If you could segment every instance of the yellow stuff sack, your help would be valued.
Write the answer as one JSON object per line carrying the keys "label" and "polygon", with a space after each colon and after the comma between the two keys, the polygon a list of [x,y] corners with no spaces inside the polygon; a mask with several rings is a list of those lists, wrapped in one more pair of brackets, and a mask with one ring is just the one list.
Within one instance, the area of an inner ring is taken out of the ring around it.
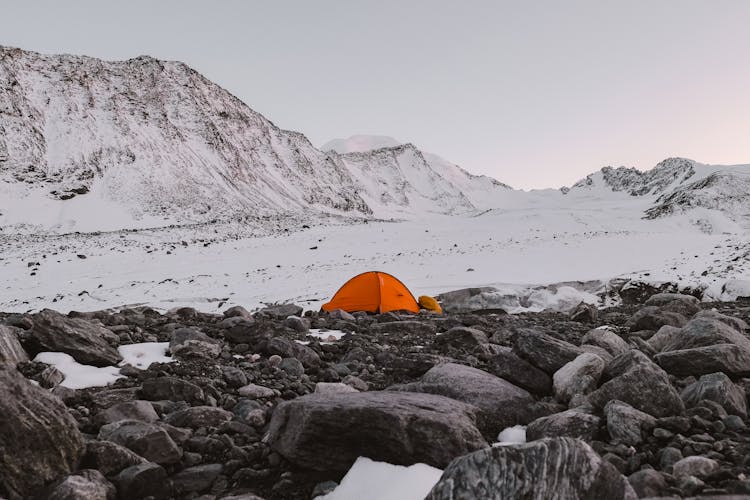
{"label": "yellow stuff sack", "polygon": [[420,296],[418,299],[419,306],[424,309],[437,313],[443,313],[442,309],[440,305],[435,298],[428,296]]}

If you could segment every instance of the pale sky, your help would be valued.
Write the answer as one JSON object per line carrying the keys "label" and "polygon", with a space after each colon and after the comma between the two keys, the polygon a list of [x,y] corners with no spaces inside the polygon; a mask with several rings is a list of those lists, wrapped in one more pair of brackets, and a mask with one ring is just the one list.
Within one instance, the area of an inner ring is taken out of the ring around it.
{"label": "pale sky", "polygon": [[750,163],[750,0],[654,0],[444,1],[438,0],[160,1],[0,1],[0,44],[47,53],[73,53],[114,60],[146,55],[188,63],[283,128],[304,132],[317,147],[333,138],[362,134],[387,135],[412,142],[475,173],[489,174],[515,187],[557,187],[570,184],[605,165],[651,168],[662,159],[675,155],[713,164]]}

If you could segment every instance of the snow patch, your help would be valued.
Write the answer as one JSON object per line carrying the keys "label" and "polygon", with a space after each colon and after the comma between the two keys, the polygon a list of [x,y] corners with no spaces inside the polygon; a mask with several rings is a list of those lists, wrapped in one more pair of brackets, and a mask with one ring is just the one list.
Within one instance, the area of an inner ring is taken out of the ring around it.
{"label": "snow patch", "polygon": [[119,346],[118,350],[123,359],[121,365],[129,364],[140,369],[146,369],[153,363],[170,363],[175,361],[172,357],[165,355],[169,347],[169,342],[146,342]]}
{"label": "snow patch", "polygon": [[67,354],[58,352],[40,352],[33,361],[41,362],[56,367],[66,377],[60,385],[72,389],[81,389],[95,387],[107,386],[122,377],[119,373],[119,368],[111,366],[107,367],[97,367],[81,364],[74,360],[73,357]]}
{"label": "snow patch", "polygon": [[340,330],[314,329],[310,329],[308,336],[310,336],[330,342],[339,340],[348,333]]}
{"label": "snow patch", "polygon": [[505,429],[500,432],[497,438],[497,442],[492,445],[495,446],[501,446],[517,444],[522,444],[527,441],[526,434],[526,426],[520,425],[516,425]]}
{"label": "snow patch", "polygon": [[334,491],[326,495],[317,497],[316,500],[422,500],[439,480],[442,474],[441,470],[425,464],[415,464],[408,467],[379,462],[360,456],[355,462]]}

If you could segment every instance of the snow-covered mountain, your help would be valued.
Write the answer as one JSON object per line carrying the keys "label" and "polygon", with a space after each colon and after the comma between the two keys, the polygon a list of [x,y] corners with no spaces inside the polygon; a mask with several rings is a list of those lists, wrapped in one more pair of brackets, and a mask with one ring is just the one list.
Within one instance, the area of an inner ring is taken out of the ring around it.
{"label": "snow-covered mountain", "polygon": [[354,156],[323,152],[313,147],[303,134],[282,130],[223,89],[181,63],[142,57],[120,62],[107,62],[92,58],[64,55],[44,55],[0,46],[0,226],[55,228],[59,231],[112,229],[208,221],[213,219],[329,213],[360,217],[404,215],[417,212],[454,213],[476,209],[470,200],[485,185],[494,190],[493,182],[472,183],[469,174],[454,176],[457,185],[432,169],[417,149],[395,145],[398,150]]}

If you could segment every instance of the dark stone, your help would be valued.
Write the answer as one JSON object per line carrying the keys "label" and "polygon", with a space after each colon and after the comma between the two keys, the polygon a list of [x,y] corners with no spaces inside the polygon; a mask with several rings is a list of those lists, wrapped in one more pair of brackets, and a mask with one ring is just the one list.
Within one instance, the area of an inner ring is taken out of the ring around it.
{"label": "dark stone", "polygon": [[97,439],[109,441],[122,445],[148,460],[161,464],[170,464],[178,462],[182,456],[182,451],[166,431],[162,428],[155,424],[133,420],[124,420],[102,426]]}
{"label": "dark stone", "polygon": [[714,345],[685,349],[674,350],[657,354],[654,358],[664,370],[674,375],[681,376],[698,376],[710,373],[723,372],[735,376],[745,376],[750,375],[750,351],[742,347],[732,344],[718,344]]}
{"label": "dark stone", "polygon": [[514,446],[501,446],[484,449],[458,458],[448,466],[425,500],[483,499],[483,500],[568,498],[621,500],[635,500],[636,496],[629,483],[614,466],[600,458],[598,454],[582,441],[569,438],[552,438]]}
{"label": "dark stone", "polygon": [[698,314],[681,329],[680,335],[675,336],[663,349],[664,352],[686,349],[709,346],[717,344],[735,344],[746,351],[750,351],[750,339],[735,328],[716,318],[702,316]]}
{"label": "dark stone", "polygon": [[360,455],[395,464],[408,465],[419,462],[444,468],[454,457],[488,446],[475,424],[479,408],[438,395],[389,391],[341,393],[324,396],[309,395],[281,403],[274,411],[266,439],[270,446],[294,464],[319,471],[346,471]]}
{"label": "dark stone", "polygon": [[700,302],[695,296],[675,293],[660,293],[651,296],[645,303],[646,306],[656,306],[668,311],[679,313],[689,318],[700,311]]}
{"label": "dark stone", "polygon": [[634,314],[629,322],[630,330],[634,332],[641,330],[651,330],[655,331],[666,325],[682,328],[688,321],[682,314],[666,311],[659,307],[655,306],[646,306]]}
{"label": "dark stone", "polygon": [[482,430],[492,435],[509,426],[528,423],[529,419],[528,406],[534,402],[534,398],[526,391],[505,380],[478,369],[454,363],[446,363],[435,366],[425,373],[419,382],[395,386],[388,389],[412,392],[421,392],[441,395],[473,405],[482,410],[478,423]]}
{"label": "dark stone", "polygon": [[595,323],[598,318],[598,310],[595,305],[584,303],[586,302],[580,302],[569,314],[570,320],[585,323]]}
{"label": "dark stone", "polygon": [[28,361],[28,356],[22,347],[17,334],[18,329],[0,324],[0,365],[4,364],[14,366],[18,363]]}
{"label": "dark stone", "polygon": [[137,499],[150,497],[157,500],[167,498],[171,496],[171,484],[167,478],[167,474],[164,468],[154,463],[146,463],[129,467],[120,472],[115,480],[120,498],[124,500],[127,499]]}
{"label": "dark stone", "polygon": [[535,330],[524,329],[519,331],[516,339],[515,348],[520,355],[542,370],[551,375],[564,365],[577,357],[582,351],[574,345],[558,339],[546,334]]}
{"label": "dark stone", "polygon": [[108,481],[100,471],[88,469],[79,471],[74,474],[68,476],[54,487],[47,497],[47,500],[114,500],[116,493],[114,485]]}
{"label": "dark stone", "polygon": [[660,497],[667,489],[667,483],[662,473],[652,469],[646,469],[635,472],[627,478],[639,498],[650,497]]}
{"label": "dark stone", "polygon": [[716,402],[724,408],[728,414],[736,415],[747,419],[747,404],[744,390],[739,387],[735,384],[723,373],[718,372],[701,376],[699,380],[685,388],[681,393],[681,397],[688,408],[696,406],[703,400],[708,400]]}
{"label": "dark stone", "polygon": [[232,419],[233,414],[230,412],[221,408],[208,406],[196,406],[188,408],[170,414],[163,420],[169,424],[178,427],[187,427],[191,428],[208,427],[216,427],[223,423]]}
{"label": "dark stone", "polygon": [[171,477],[175,494],[183,494],[191,492],[200,492],[210,488],[215,479],[222,473],[223,468],[222,464],[205,464],[186,468]]}
{"label": "dark stone", "polygon": [[474,328],[464,327],[454,327],[439,335],[435,339],[435,344],[441,346],[450,346],[456,348],[472,348],[489,342],[486,334],[480,330]]}
{"label": "dark stone", "polygon": [[600,417],[573,409],[536,419],[527,426],[526,432],[527,440],[532,441],[544,438],[559,437],[565,437],[578,438],[587,441],[591,441],[595,439],[600,425]]}
{"label": "dark stone", "polygon": [[501,347],[496,355],[490,358],[487,363],[487,371],[535,394],[544,395],[550,394],[552,390],[552,379],[548,374],[532,365],[515,354],[510,347]]}
{"label": "dark stone", "polygon": [[282,320],[289,316],[302,316],[303,308],[294,304],[279,304],[266,307],[262,309],[255,314],[256,317],[268,317],[273,319]]}
{"label": "dark stone", "polygon": [[82,464],[88,467],[97,469],[106,476],[113,476],[129,466],[141,464],[148,462],[144,458],[130,450],[116,443],[109,441],[104,441],[92,440],[87,443],[86,452],[83,459]]}
{"label": "dark stone", "polygon": [[12,500],[29,497],[46,484],[75,470],[84,451],[84,442],[76,422],[62,402],[47,391],[33,385],[10,365],[0,365],[0,479],[0,495],[5,495]]}
{"label": "dark stone", "polygon": [[30,332],[28,343],[34,354],[43,351],[63,352],[70,355],[79,363],[101,367],[115,365],[123,360],[118,352],[111,344],[115,345],[119,344],[119,337],[107,329],[83,319],[69,318],[51,310],[46,309],[33,316],[34,325]]}
{"label": "dark stone", "polygon": [[432,335],[436,333],[437,330],[434,324],[413,320],[407,320],[405,321],[395,321],[385,322],[373,325],[372,330],[379,333],[407,334],[422,335]]}
{"label": "dark stone", "polygon": [[262,351],[266,355],[278,355],[284,358],[296,358],[302,363],[304,367],[308,369],[320,366],[320,358],[316,352],[307,346],[282,337],[276,337],[269,340]]}
{"label": "dark stone", "polygon": [[607,421],[607,429],[611,437],[627,445],[637,445],[643,442],[644,436],[648,436],[656,424],[656,420],[653,416],[636,409],[629,405],[620,401],[614,400],[606,404],[603,411]]}
{"label": "dark stone", "polygon": [[160,377],[145,380],[140,391],[141,397],[148,400],[155,401],[161,400],[180,401],[185,401],[191,404],[199,403],[203,403],[205,399],[203,390],[199,386],[175,377]]}

